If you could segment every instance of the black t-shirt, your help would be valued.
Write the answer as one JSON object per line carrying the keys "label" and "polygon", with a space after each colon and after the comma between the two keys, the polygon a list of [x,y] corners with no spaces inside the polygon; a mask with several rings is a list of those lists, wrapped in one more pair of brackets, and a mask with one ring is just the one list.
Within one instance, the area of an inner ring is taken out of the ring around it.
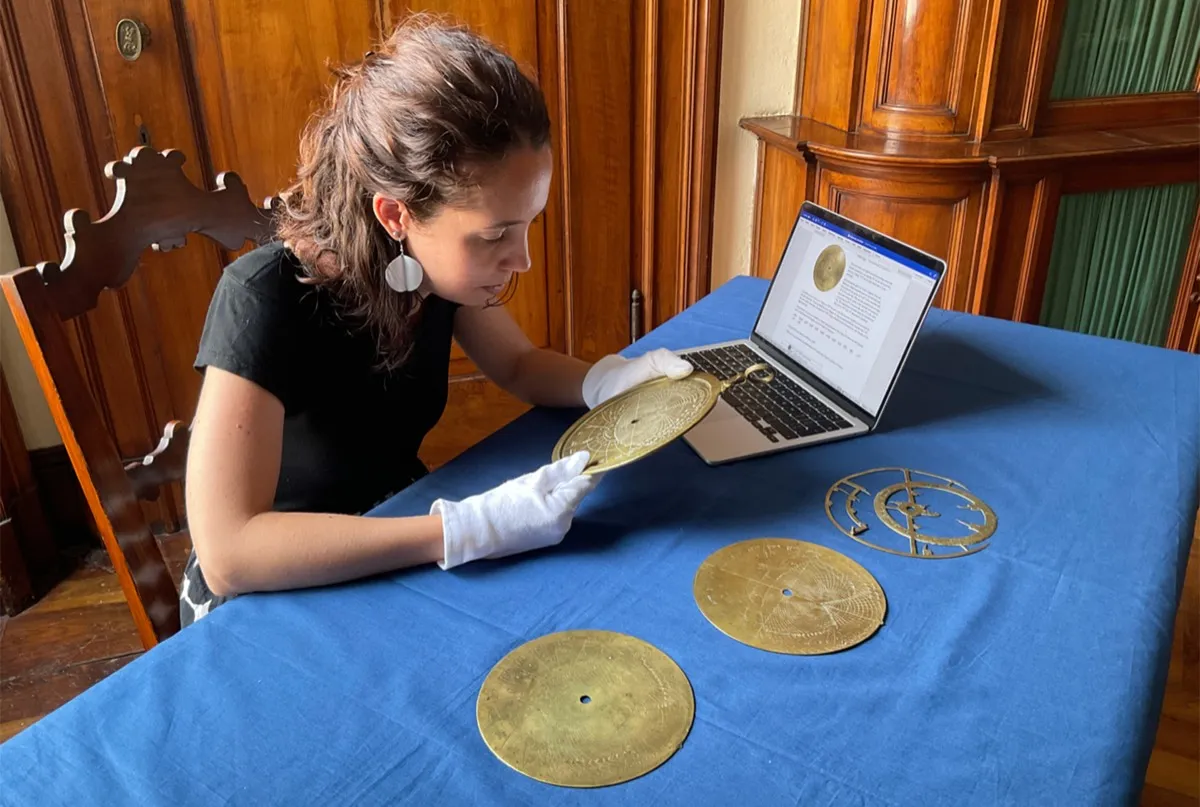
{"label": "black t-shirt", "polygon": [[394,371],[380,371],[376,337],[369,329],[344,317],[328,290],[299,282],[303,270],[292,252],[274,242],[240,257],[225,269],[209,308],[195,364],[196,368],[217,367],[252,381],[280,399],[285,409],[281,468],[275,502],[276,510],[345,513],[362,513],[427,472],[416,455],[422,440],[443,414],[446,401],[449,359],[456,305],[431,295],[423,301],[414,330],[414,347],[405,363]]}

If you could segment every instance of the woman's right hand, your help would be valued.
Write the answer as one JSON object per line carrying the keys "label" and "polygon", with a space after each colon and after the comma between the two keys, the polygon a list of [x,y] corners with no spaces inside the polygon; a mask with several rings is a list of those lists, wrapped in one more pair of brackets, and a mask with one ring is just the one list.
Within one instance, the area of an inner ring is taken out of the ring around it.
{"label": "woman's right hand", "polygon": [[431,507],[431,515],[441,515],[445,549],[440,567],[447,569],[481,558],[497,558],[558,544],[562,541],[582,500],[596,485],[598,477],[582,474],[589,461],[588,452],[580,452],[505,483],[491,490],[456,502],[439,499]]}

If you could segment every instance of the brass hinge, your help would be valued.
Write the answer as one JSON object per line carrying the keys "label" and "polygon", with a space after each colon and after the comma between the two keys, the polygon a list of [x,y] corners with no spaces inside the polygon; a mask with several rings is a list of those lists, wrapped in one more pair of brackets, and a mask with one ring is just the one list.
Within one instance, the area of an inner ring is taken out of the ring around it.
{"label": "brass hinge", "polygon": [[630,311],[630,336],[631,342],[638,340],[642,334],[642,295],[639,290],[635,289],[631,292]]}

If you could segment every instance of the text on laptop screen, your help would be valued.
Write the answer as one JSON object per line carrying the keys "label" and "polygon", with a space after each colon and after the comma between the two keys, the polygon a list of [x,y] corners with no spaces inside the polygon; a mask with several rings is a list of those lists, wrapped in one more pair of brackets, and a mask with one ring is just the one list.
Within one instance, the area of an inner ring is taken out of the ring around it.
{"label": "text on laptop screen", "polygon": [[806,210],[801,213],[754,332],[873,416],[877,415],[919,321],[936,286],[937,272],[816,216]]}

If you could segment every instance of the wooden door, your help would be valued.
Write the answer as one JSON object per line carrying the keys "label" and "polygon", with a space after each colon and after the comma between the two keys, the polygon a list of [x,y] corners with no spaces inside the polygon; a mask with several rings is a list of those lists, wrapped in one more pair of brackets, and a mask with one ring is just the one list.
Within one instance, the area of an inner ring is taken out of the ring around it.
{"label": "wooden door", "polygon": [[[413,11],[435,12],[465,23],[504,47],[543,87],[551,113],[556,164],[550,203],[531,231],[532,271],[522,277],[509,309],[535,344],[594,359],[628,345],[632,330],[667,318],[706,290],[717,77],[715,54],[720,30],[720,0],[674,0],[646,6],[633,0],[598,4],[547,0],[255,0],[0,0],[0,57],[7,71],[0,88],[4,146],[1,191],[17,213],[13,231],[24,263],[61,257],[61,214],[78,206],[99,217],[108,207],[113,187],[101,174],[103,164],[141,144],[183,151],[191,180],[210,187],[219,171],[235,170],[259,200],[287,186],[294,170],[299,133],[330,83],[328,63],[358,60],[394,23]],[[147,256],[133,281],[75,324],[72,339],[121,454],[135,458],[153,447],[166,420],[191,417],[201,378],[190,368],[212,291],[230,256],[205,242],[177,252]],[[484,379],[456,347],[448,411],[421,451],[426,462],[439,465],[525,409]],[[122,55],[114,34],[121,19],[135,20],[149,33],[149,42],[135,60]],[[181,521],[182,500],[176,496],[148,505],[150,519],[170,531]],[[634,285],[652,306],[644,323],[629,316]],[[682,255],[683,261],[658,266],[659,255]],[[679,188],[660,187],[664,176]]]}

